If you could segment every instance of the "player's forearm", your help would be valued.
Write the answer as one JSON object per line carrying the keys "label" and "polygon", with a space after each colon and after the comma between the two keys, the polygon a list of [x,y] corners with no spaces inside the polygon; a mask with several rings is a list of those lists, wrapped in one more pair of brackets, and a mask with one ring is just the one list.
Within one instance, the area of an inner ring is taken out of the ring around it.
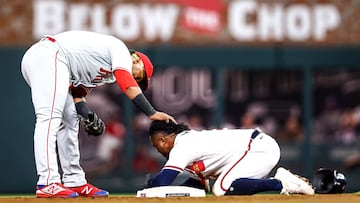
{"label": "player's forearm", "polygon": [[85,98],[83,97],[73,97],[73,100],[75,104],[81,102],[86,102]]}
{"label": "player's forearm", "polygon": [[132,87],[128,87],[125,92],[124,92],[127,97],[131,100],[133,99],[140,94],[142,94],[142,93],[141,89],[137,86],[130,86]]}
{"label": "player's forearm", "polygon": [[176,178],[179,173],[179,171],[168,169],[163,169],[150,180],[147,185],[148,188],[152,187],[163,186],[167,186],[171,184]]}
{"label": "player's forearm", "polygon": [[77,114],[83,118],[85,120],[89,119],[88,118],[88,115],[91,111],[88,106],[86,102],[84,101],[86,100],[80,99],[75,99],[74,97],[74,101]]}
{"label": "player's forearm", "polygon": [[181,184],[181,186],[185,186],[192,187],[196,188],[203,189],[208,192],[209,190],[210,192],[210,189],[209,180],[205,179],[199,180],[193,178],[189,178]]}
{"label": "player's forearm", "polygon": [[128,97],[133,103],[136,107],[145,113],[149,117],[156,113],[156,111],[155,109],[150,103],[141,91],[139,87],[129,87],[126,91],[125,93]]}
{"label": "player's forearm", "polygon": [[132,100],[132,101],[137,107],[138,108],[146,114],[146,115],[150,117],[157,113],[157,111],[155,109],[146,98],[143,94],[139,94],[133,99]]}
{"label": "player's forearm", "polygon": [[203,189],[205,189],[204,185],[200,182],[202,181],[193,178],[189,178],[180,185],[182,186],[186,186],[198,188]]}

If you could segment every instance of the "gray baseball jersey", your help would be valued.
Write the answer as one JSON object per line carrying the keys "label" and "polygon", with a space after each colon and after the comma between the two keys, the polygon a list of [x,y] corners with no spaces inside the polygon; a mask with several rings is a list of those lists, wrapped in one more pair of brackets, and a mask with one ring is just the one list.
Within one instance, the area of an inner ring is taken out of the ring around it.
{"label": "gray baseball jersey", "polygon": [[86,87],[94,87],[117,81],[113,75],[113,71],[119,69],[123,69],[132,74],[132,61],[131,56],[127,47],[122,41],[112,36],[96,33],[84,31],[67,31],[51,37],[56,40],[56,44],[59,46],[60,52],[66,59],[65,63],[68,65],[71,77],[70,80],[74,86],[82,85]]}
{"label": "gray baseball jersey", "polygon": [[[111,36],[83,31],[71,31],[52,36],[46,36],[41,40],[29,48],[23,56],[21,70],[24,78],[31,88],[32,100],[36,116],[36,122],[34,134],[34,150],[37,172],[39,179],[37,185],[48,185],[63,182],[66,187],[74,187],[86,184],[85,174],[79,163],[80,157],[78,142],[78,135],[79,123],[77,118],[75,105],[72,96],[69,91],[69,85],[77,86],[80,85],[91,88],[116,81],[112,71],[119,69],[127,70],[132,75],[132,59],[128,49],[122,41]],[[58,164],[57,153],[62,166],[65,176],[60,176],[58,168]]]}

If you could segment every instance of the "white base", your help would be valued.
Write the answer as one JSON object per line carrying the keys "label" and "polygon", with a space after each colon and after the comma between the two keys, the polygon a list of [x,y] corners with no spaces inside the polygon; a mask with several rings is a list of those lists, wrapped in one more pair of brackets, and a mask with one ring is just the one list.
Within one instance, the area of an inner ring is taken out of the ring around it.
{"label": "white base", "polygon": [[190,187],[184,186],[159,186],[161,187],[157,187],[149,188],[137,191],[137,197],[149,197],[147,198],[154,197],[205,197],[206,195],[205,190]]}

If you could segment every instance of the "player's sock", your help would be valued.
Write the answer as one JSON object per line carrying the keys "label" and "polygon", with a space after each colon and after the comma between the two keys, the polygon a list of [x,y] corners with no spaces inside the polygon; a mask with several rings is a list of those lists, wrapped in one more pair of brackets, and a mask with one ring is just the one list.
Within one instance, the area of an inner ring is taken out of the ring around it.
{"label": "player's sock", "polygon": [[279,191],[282,189],[282,185],[280,181],[276,179],[257,179],[243,178],[239,178],[232,182],[231,186],[229,188],[225,194],[226,195],[250,195],[266,191]]}
{"label": "player's sock", "polygon": [[37,188],[41,189],[45,187],[47,185],[37,185]]}

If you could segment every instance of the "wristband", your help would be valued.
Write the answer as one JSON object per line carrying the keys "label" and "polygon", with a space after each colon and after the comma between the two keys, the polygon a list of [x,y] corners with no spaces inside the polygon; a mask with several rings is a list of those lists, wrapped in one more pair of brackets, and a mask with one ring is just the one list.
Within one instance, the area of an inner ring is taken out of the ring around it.
{"label": "wristband", "polygon": [[136,106],[148,116],[150,116],[156,113],[156,111],[152,105],[149,102],[146,98],[143,93],[139,93],[135,98],[131,100],[135,105]]}
{"label": "wristband", "polygon": [[82,101],[81,102],[77,102],[75,105],[78,116],[79,115],[85,120],[89,119],[88,118],[88,114],[90,111],[90,110],[87,105],[86,102]]}

